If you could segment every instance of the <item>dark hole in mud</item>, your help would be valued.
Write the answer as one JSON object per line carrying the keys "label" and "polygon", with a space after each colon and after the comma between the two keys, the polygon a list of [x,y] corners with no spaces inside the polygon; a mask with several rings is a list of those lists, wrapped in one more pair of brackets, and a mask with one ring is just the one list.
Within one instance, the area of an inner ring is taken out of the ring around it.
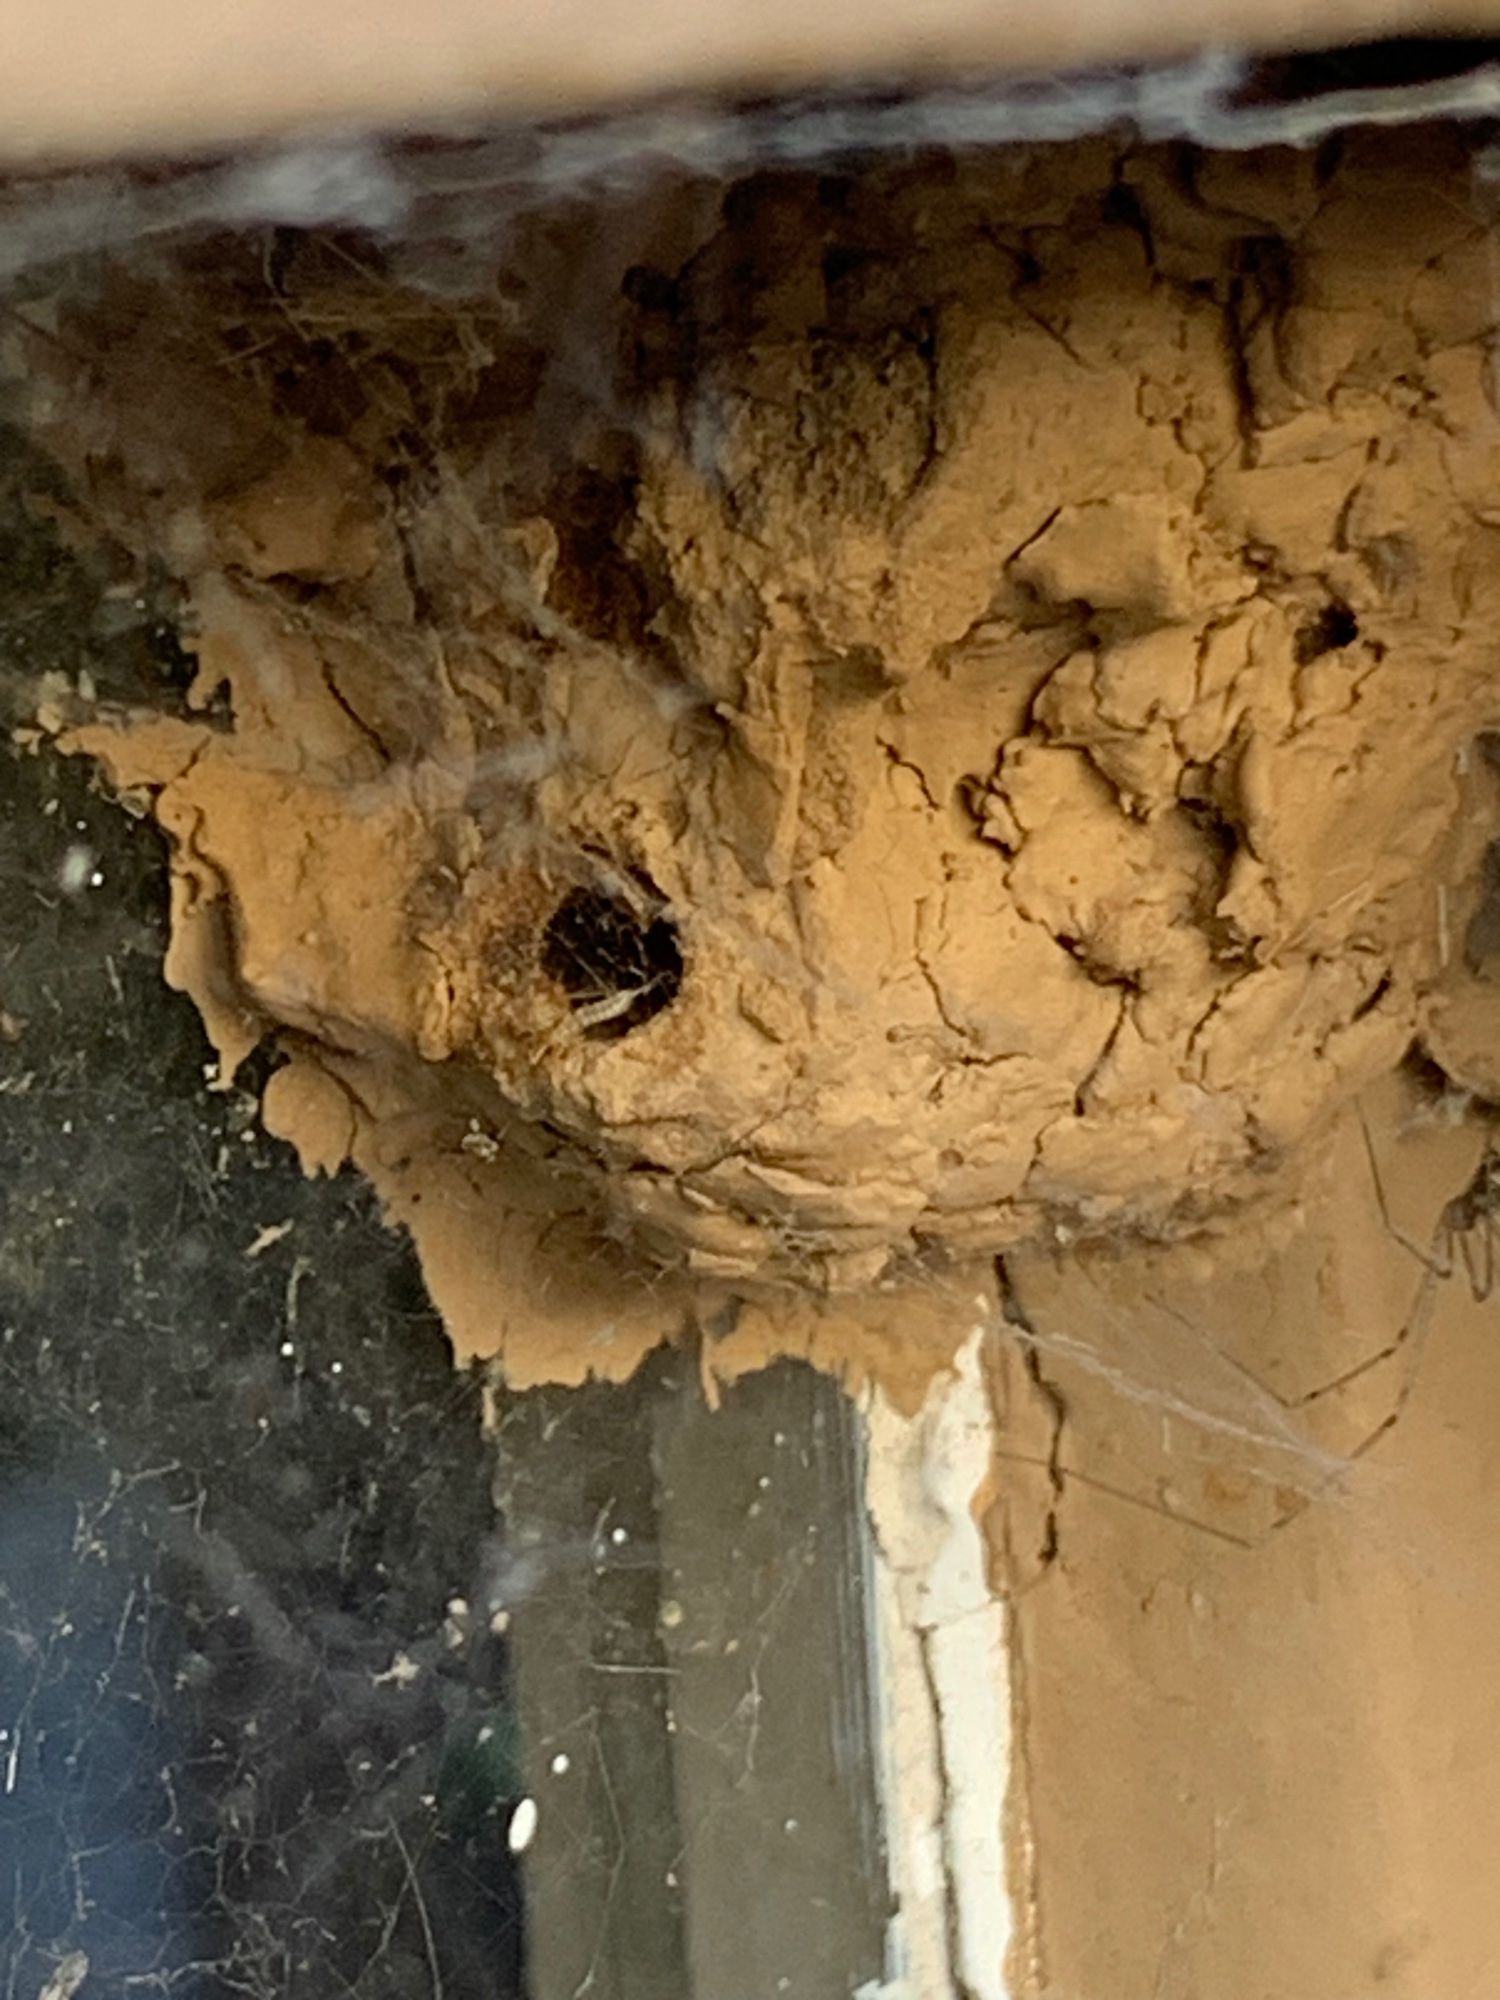
{"label": "dark hole in mud", "polygon": [[1464,950],[1465,960],[1471,972],[1493,976],[1495,958],[1500,952],[1500,839],[1489,843],[1482,858],[1478,902],[1467,928]]}
{"label": "dark hole in mud", "polygon": [[682,985],[683,963],[676,924],[666,915],[661,894],[644,879],[627,893],[596,887],[577,887],[566,895],[544,929],[540,959],[542,972],[563,989],[584,1033],[594,1039],[617,1039],[654,1017],[672,1002]]}
{"label": "dark hole in mud", "polygon": [[1294,648],[1297,664],[1303,665],[1330,652],[1347,648],[1359,635],[1359,622],[1353,610],[1344,603],[1334,602],[1326,606],[1314,617],[1299,628],[1295,636]]}

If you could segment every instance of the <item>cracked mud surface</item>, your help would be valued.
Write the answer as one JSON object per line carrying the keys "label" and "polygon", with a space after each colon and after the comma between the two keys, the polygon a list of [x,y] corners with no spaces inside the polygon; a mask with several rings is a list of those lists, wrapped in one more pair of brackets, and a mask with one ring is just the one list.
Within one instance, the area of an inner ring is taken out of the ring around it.
{"label": "cracked mud surface", "polygon": [[1489,224],[1456,135],[1422,132],[1245,160],[1082,145],[669,191],[604,214],[535,216],[510,234],[500,278],[454,301],[414,288],[373,244],[285,232],[144,261],[35,323],[33,427],[68,469],[84,514],[180,580],[201,705],[227,690],[227,713],[140,717],[62,699],[46,721],[150,798],[176,853],[173,977],[195,995],[229,1071],[263,1038],[283,1051],[265,1113],[316,1168],[353,1156],[412,1231],[460,1349],[507,1349],[520,1373],[623,1372],[673,1317],[751,1288],[769,1327],[783,1286],[833,1293],[941,1272],[1035,1240],[1190,1235],[1278,1188],[1347,1102],[1425,1035],[1458,1082],[1484,1088],[1484,965],[1462,949],[1492,818],[1493,637],[1500,614]]}

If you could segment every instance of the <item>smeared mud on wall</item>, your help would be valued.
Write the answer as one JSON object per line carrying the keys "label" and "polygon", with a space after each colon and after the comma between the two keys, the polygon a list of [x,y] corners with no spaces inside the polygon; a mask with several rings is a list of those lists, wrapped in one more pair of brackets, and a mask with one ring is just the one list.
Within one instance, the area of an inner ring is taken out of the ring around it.
{"label": "smeared mud on wall", "polygon": [[228,1076],[267,1037],[284,1052],[264,1112],[316,1171],[353,1157],[412,1231],[460,1353],[501,1353],[517,1379],[625,1372],[656,1339],[696,1321],[725,1372],[788,1343],[914,1397],[953,1341],[944,1299],[1017,1245],[1192,1239],[1291,1196],[1351,1099],[1424,1040],[1460,1084],[1487,1091],[1482,861],[1493,823],[1499,437],[1489,392],[1492,236],[1460,135],[1423,131],[1244,159],[1081,144],[719,185],[680,179],[649,199],[522,217],[443,276],[350,234],[222,239],[105,271],[90,289],[24,308],[33,428],[69,470],[82,518],[177,577],[200,673],[188,713],[128,718],[55,702],[42,721],[149,800],[176,849],[173,978],[196,996]]}
{"label": "smeared mud on wall", "polygon": [[1257,1216],[1215,1244],[1024,1252],[1007,1261],[1009,1326],[989,1346],[1000,1437],[994,1496],[985,1516],[999,1586],[1011,1604],[1014,1770],[1009,1828],[1017,1930],[1010,1989],[1020,1997],[1109,1994],[1115,2000],[1195,2000],[1200,1994],[1298,2000],[1315,1993],[1411,2000],[1490,1990],[1496,1945],[1493,1894],[1476,1857],[1500,1834],[1500,1746],[1493,1728],[1492,1664],[1500,1641],[1500,1583],[1490,1552],[1500,1415],[1500,1317],[1493,1292],[1500,1179],[1484,1134],[1452,1100],[1407,1076],[1381,1079],[1345,1110],[1291,1207]]}

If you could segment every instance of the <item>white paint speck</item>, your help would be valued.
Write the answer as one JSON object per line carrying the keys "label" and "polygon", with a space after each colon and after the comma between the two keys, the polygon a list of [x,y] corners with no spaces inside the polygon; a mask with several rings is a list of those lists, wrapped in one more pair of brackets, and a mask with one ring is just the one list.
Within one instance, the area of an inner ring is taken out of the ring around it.
{"label": "white paint speck", "polygon": [[510,1612],[503,1606],[493,1611],[489,1620],[489,1632],[495,1636],[502,1636],[508,1631],[510,1623]]}
{"label": "white paint speck", "polygon": [[519,1802],[512,1813],[507,1832],[507,1842],[509,1850],[513,1855],[519,1855],[527,1850],[534,1839],[538,1824],[539,1814],[536,1802],[532,1797],[525,1797]]}
{"label": "white paint speck", "polygon": [[447,1603],[447,1614],[454,1619],[468,1618],[470,1608],[466,1599],[457,1595],[450,1598]]}
{"label": "white paint speck", "polygon": [[622,1526],[618,1526],[612,1530],[610,1539],[615,1546],[624,1545],[628,1538],[627,1530]]}
{"label": "white paint speck", "polygon": [[566,1774],[570,1768],[570,1760],[566,1753],[559,1752],[551,1759],[550,1768],[553,1775],[558,1776]]}
{"label": "white paint speck", "polygon": [[292,1358],[295,1353],[294,1342],[286,1340],[279,1345],[279,1354],[284,1358]]}

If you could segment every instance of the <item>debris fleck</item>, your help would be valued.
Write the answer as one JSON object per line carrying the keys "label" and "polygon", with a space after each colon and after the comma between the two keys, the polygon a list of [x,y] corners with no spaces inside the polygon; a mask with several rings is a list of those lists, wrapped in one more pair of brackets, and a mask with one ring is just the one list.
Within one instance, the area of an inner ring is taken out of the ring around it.
{"label": "debris fleck", "polygon": [[83,843],[74,842],[65,851],[57,873],[57,884],[65,895],[78,896],[87,886],[98,886],[103,879],[97,868],[97,855]]}
{"label": "debris fleck", "polygon": [[265,1226],[257,1234],[244,1253],[247,1259],[254,1259],[290,1235],[295,1223],[290,1219],[279,1223]]}
{"label": "debris fleck", "polygon": [[395,1656],[390,1667],[383,1672],[372,1676],[373,1685],[394,1684],[400,1687],[408,1686],[420,1677],[421,1667],[403,1651],[399,1651]]}

